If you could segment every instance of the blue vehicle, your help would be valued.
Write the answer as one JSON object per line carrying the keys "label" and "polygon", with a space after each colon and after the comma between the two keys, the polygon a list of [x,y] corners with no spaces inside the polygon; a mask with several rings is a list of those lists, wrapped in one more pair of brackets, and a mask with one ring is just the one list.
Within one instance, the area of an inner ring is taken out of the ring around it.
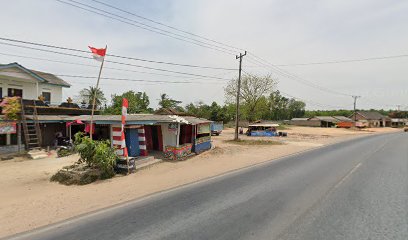
{"label": "blue vehicle", "polygon": [[223,129],[223,122],[212,122],[211,125],[211,135],[216,135],[216,136],[220,135]]}

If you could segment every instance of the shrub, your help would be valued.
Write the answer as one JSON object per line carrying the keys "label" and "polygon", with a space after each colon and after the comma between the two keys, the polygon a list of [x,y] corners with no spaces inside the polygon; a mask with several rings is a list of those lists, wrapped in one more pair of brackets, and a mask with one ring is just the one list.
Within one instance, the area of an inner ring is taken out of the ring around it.
{"label": "shrub", "polygon": [[101,170],[103,174],[102,178],[111,178],[114,174],[114,167],[116,163],[116,159],[117,157],[115,153],[113,148],[111,148],[109,140],[103,141],[93,141],[88,137],[83,135],[83,133],[77,133],[75,136],[75,150],[79,153],[80,157],[80,161],[85,163],[91,167],[95,167]]}
{"label": "shrub", "polygon": [[10,120],[18,120],[19,116],[19,115],[21,112],[21,107],[20,98],[18,97],[5,97],[1,103],[0,102],[0,107],[2,107],[2,114],[6,115],[5,116],[5,119]]}
{"label": "shrub", "polygon": [[63,157],[65,157],[73,154],[74,153],[76,152],[72,149],[59,148],[57,151],[57,156],[58,158]]}

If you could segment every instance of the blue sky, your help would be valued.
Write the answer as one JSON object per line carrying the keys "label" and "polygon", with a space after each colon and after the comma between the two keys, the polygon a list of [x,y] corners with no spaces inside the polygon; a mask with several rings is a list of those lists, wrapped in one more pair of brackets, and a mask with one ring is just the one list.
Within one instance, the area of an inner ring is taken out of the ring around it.
{"label": "blue sky", "polygon": [[[108,1],[116,6],[163,23],[250,51],[274,64],[302,63],[392,55],[408,54],[408,1],[367,0],[349,1],[260,0],[248,1],[226,0],[174,0],[144,1]],[[87,50],[88,45],[101,47],[108,43],[108,53],[148,59],[202,65],[235,68],[238,64],[234,56],[203,48],[150,32],[65,5],[54,0],[14,0],[3,4],[0,19],[3,24],[0,36]],[[399,104],[408,106],[408,57],[389,60],[323,65],[281,67],[287,71],[320,86],[349,94],[363,95],[358,105],[363,108],[394,108]],[[187,84],[153,84],[107,80],[103,81],[101,87],[107,96],[129,90],[147,91],[155,108],[160,94],[164,92],[186,104],[201,100],[207,103],[214,101],[224,103],[223,89],[226,81],[190,79],[201,83]],[[257,66],[248,58],[244,58],[244,71],[260,74],[272,73],[279,83],[277,87],[284,92],[314,103],[324,104],[326,108],[342,107],[352,108],[352,98],[322,91],[281,75],[274,70]],[[19,62],[26,67],[58,74],[97,76],[98,68],[54,63],[0,55],[0,63]],[[0,53],[9,53],[56,60],[98,65],[96,61],[69,57],[0,45]],[[110,77],[168,81],[187,80],[186,78],[162,76],[105,69],[102,76]],[[229,79],[237,76],[237,71],[201,70],[134,62],[130,63],[220,77]],[[63,78],[74,86],[64,90],[64,97],[75,97],[81,88],[94,84],[94,79]],[[313,109],[323,107],[308,104],[308,108]],[[130,67],[124,68],[140,71],[151,71]],[[80,2],[96,5],[89,0],[84,0]],[[106,63],[106,67],[123,67]]]}

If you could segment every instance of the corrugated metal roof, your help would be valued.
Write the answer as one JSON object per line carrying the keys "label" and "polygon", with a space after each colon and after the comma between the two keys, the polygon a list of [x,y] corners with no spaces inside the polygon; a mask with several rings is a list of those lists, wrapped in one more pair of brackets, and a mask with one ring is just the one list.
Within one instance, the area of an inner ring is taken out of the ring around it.
{"label": "corrugated metal roof", "polygon": [[353,122],[353,120],[344,116],[333,116],[333,118],[340,120],[338,121],[349,122]]}
{"label": "corrugated metal roof", "polygon": [[[37,115],[37,119],[40,121],[60,121],[65,122],[69,121],[73,121],[79,118],[79,116],[60,115]],[[26,118],[30,120],[33,120],[33,116],[31,115],[26,115]]]}
{"label": "corrugated metal roof", "polygon": [[[188,116],[163,115],[150,114],[131,114],[127,116],[126,120],[128,123],[132,123],[142,122],[147,124],[149,122],[153,124],[157,122],[167,123],[176,122],[186,123],[194,125],[199,124],[212,122],[212,121],[205,119]],[[82,121],[91,121],[91,115],[72,116],[66,115],[38,115],[38,120],[46,122],[47,121],[73,121],[78,119]],[[96,122],[114,122],[121,123],[121,115],[94,115],[93,120]],[[27,116],[28,119],[33,119],[33,116]]]}
{"label": "corrugated metal roof", "polygon": [[291,121],[307,121],[310,119],[308,118],[292,118]]}
{"label": "corrugated metal roof", "polygon": [[384,118],[389,118],[385,116],[378,112],[370,111],[358,111],[357,114],[359,114],[365,118],[367,120],[380,120]]}
{"label": "corrugated metal roof", "polygon": [[337,123],[335,122],[339,122],[340,121],[334,118],[335,117],[327,116],[315,116],[314,119],[317,119],[323,121]]}

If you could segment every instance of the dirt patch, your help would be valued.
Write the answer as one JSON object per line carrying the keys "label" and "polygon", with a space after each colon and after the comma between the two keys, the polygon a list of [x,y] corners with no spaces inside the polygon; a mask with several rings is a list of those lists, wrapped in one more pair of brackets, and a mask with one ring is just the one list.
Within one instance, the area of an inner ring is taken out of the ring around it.
{"label": "dirt patch", "polygon": [[227,142],[232,144],[245,145],[281,145],[284,143],[279,141],[263,140],[244,140],[240,139],[238,140],[224,140]]}

